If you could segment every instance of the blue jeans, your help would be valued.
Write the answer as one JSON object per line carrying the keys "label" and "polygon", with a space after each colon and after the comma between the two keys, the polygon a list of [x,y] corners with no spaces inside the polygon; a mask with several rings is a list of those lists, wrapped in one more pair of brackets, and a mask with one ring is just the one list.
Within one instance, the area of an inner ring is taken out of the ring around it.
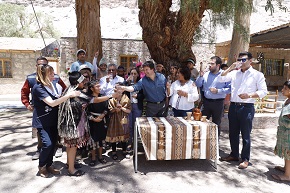
{"label": "blue jeans", "polygon": [[192,112],[192,109],[186,110],[180,110],[173,108],[172,107],[173,114],[174,112],[174,117],[186,117],[187,116],[186,112]]}
{"label": "blue jeans", "polygon": [[57,128],[57,126],[49,128],[38,128],[38,132],[39,132],[42,143],[42,146],[40,151],[39,162],[39,167],[43,167],[44,166],[48,167],[52,165],[53,161],[53,157],[57,139],[58,135]]}
{"label": "blue jeans", "polygon": [[137,117],[141,117],[142,113],[142,109],[141,111],[138,107],[138,104],[136,103],[131,103],[132,107],[131,109],[131,113],[129,115],[129,121],[130,133],[129,144],[132,144],[134,135],[135,122]]}
{"label": "blue jeans", "polygon": [[238,105],[231,103],[229,109],[228,117],[229,119],[229,136],[231,148],[231,156],[237,158],[239,157],[239,136],[241,132],[242,137],[243,147],[242,146],[241,159],[244,161],[248,161],[250,160],[250,156],[251,140],[250,136],[252,128],[252,121],[254,117],[255,110],[253,104],[239,105]]}

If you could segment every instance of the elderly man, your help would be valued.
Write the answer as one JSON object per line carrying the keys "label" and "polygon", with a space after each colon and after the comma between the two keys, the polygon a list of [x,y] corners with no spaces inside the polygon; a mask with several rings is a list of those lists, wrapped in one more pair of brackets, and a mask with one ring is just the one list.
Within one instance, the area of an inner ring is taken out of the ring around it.
{"label": "elderly man", "polygon": [[121,77],[117,75],[117,68],[116,64],[109,64],[108,67],[108,75],[101,78],[100,80],[101,90],[101,94],[107,96],[111,95],[114,91],[114,90],[116,83],[123,82],[124,82],[124,78]]}
{"label": "elderly man", "polygon": [[155,71],[154,67],[154,63],[151,61],[146,61],[142,66],[144,70],[145,74],[145,77],[144,77],[138,81],[135,85],[131,86],[121,86],[120,89],[123,90],[130,92],[137,91],[143,89],[143,93],[147,101],[146,110],[146,116],[151,117],[162,117],[166,116],[166,109],[167,107],[165,102],[166,98],[166,83],[167,83],[166,79],[164,75]]}
{"label": "elderly man", "polygon": [[251,67],[252,58],[252,54],[249,52],[241,52],[238,57],[237,62],[233,63],[229,68],[222,72],[221,76],[217,77],[219,82],[226,82],[231,81],[231,101],[228,114],[229,122],[229,136],[231,149],[231,153],[226,157],[222,157],[220,161],[239,161],[239,138],[240,132],[242,135],[243,145],[241,153],[241,157],[242,161],[239,165],[238,169],[243,169],[247,168],[249,163],[250,157],[251,139],[250,135],[252,128],[252,122],[254,117],[255,111],[254,106],[255,98],[264,98],[267,94],[267,88],[264,75],[260,72]]}

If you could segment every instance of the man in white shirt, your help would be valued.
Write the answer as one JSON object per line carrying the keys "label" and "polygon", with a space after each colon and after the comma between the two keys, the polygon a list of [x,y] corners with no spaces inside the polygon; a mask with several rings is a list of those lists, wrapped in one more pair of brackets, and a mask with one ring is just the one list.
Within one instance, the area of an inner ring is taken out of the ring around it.
{"label": "man in white shirt", "polygon": [[255,111],[254,106],[255,98],[262,98],[267,95],[267,87],[264,75],[260,72],[252,68],[251,64],[252,60],[252,54],[248,52],[241,52],[238,57],[237,62],[233,63],[229,68],[224,71],[218,79],[220,82],[224,82],[231,81],[231,102],[228,115],[229,121],[229,136],[231,148],[231,152],[229,156],[221,158],[221,161],[239,161],[239,137],[240,133],[242,134],[243,146],[241,153],[241,157],[242,161],[239,165],[239,169],[244,169],[248,167],[250,156],[251,140],[250,135],[252,128],[252,120],[253,120]]}
{"label": "man in white shirt", "polygon": [[101,78],[100,80],[101,90],[101,94],[107,96],[108,96],[114,93],[114,88],[116,84],[117,83],[122,82],[122,83],[124,82],[124,78],[121,77],[115,74],[117,74],[117,68],[116,64],[109,64],[108,67],[108,75]]}

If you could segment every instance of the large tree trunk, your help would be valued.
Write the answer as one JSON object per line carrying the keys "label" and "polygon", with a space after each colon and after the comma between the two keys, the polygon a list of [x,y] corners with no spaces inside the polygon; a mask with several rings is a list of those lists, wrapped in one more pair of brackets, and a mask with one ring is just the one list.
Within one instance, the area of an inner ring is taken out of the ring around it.
{"label": "large tree trunk", "polygon": [[193,44],[193,36],[202,19],[204,11],[208,8],[208,0],[203,0],[197,1],[196,5],[194,5],[192,0],[183,0],[181,5],[182,9],[176,13],[169,10],[172,4],[172,0],[139,0],[139,18],[140,24],[143,30],[143,40],[147,45],[152,58],[156,63],[162,63],[165,67],[173,63],[181,63],[185,61],[190,57],[195,60],[195,57],[192,51],[191,47]]}
{"label": "large tree trunk", "polygon": [[102,55],[102,42],[101,38],[100,15],[100,0],[76,0],[75,3],[76,7],[77,25],[77,44],[78,48],[76,49],[82,49],[86,50],[87,54],[87,61],[92,62],[95,52],[99,50],[99,56],[103,56]]}
{"label": "large tree trunk", "polygon": [[[249,10],[242,11],[241,7],[235,8],[234,24],[233,28],[231,45],[227,63],[229,65],[236,61],[237,58],[239,53],[244,51],[248,51],[249,47],[250,39],[250,21],[251,11]],[[244,3],[252,7],[252,0],[245,0]]]}

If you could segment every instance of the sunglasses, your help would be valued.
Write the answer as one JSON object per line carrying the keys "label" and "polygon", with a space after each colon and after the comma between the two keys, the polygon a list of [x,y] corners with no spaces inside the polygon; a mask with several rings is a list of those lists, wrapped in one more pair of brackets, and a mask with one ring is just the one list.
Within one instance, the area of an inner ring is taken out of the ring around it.
{"label": "sunglasses", "polygon": [[237,59],[237,61],[240,61],[244,63],[245,62],[246,62],[248,58],[240,58],[242,59]]}
{"label": "sunglasses", "polygon": [[109,69],[108,72],[114,72],[116,70],[113,69]]}

